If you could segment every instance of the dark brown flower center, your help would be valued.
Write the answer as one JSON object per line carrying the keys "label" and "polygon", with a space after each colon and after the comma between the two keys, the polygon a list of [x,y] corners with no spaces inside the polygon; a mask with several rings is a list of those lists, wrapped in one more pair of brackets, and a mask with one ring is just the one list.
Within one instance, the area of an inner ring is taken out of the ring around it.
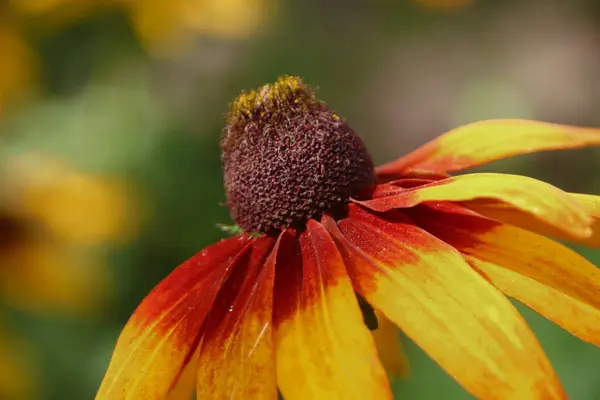
{"label": "dark brown flower center", "polygon": [[236,223],[246,231],[267,233],[289,227],[301,227],[309,218],[318,218],[327,210],[345,203],[350,197],[374,182],[373,163],[362,141],[348,124],[338,116],[324,103],[316,99],[315,93],[297,77],[280,77],[276,82],[239,96],[233,103],[229,114],[227,127],[221,142],[225,186],[228,206]]}

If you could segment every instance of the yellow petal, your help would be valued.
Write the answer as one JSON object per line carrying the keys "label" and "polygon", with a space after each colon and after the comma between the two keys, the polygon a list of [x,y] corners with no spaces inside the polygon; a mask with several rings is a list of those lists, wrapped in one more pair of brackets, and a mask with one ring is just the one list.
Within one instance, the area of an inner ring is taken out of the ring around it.
{"label": "yellow petal", "polygon": [[273,344],[272,325],[273,290],[275,274],[275,258],[278,246],[273,251],[267,260],[266,258],[273,247],[273,241],[269,238],[255,245],[248,268],[235,271],[222,289],[205,323],[197,373],[197,399],[258,399],[271,400],[277,397],[277,386],[275,370],[275,353]]}
{"label": "yellow petal", "polygon": [[489,120],[472,123],[457,128],[437,138],[404,157],[379,167],[376,172],[381,175],[401,175],[403,171],[414,169],[422,169],[440,172],[448,172],[457,171],[485,164],[497,160],[517,155],[552,150],[577,148],[600,145],[600,129],[564,125],[528,120],[508,119],[506,120]]}
{"label": "yellow petal", "polygon": [[195,396],[194,395],[196,383],[196,373],[198,362],[198,350],[196,353],[185,367],[175,385],[169,392],[165,400],[194,400]]}
{"label": "yellow petal", "polygon": [[508,300],[501,293],[469,267],[456,250],[415,226],[400,215],[388,215],[389,222],[353,205],[348,218],[341,220],[337,226],[332,222],[326,225],[337,240],[356,290],[395,323],[431,357],[466,389],[480,399],[556,399],[565,397],[563,389],[538,342],[525,322]]}
{"label": "yellow petal", "polygon": [[506,294],[520,301],[585,341],[600,345],[600,270],[580,255],[558,243],[530,232],[481,217],[457,207],[441,209],[414,210],[410,217],[422,227],[462,252],[473,267],[480,271],[489,281]]}
{"label": "yellow petal", "polygon": [[389,376],[395,378],[406,378],[409,374],[409,364],[400,342],[397,327],[387,318],[380,312],[376,312],[378,323],[378,328],[372,332],[377,348],[380,360]]}
{"label": "yellow petal", "polygon": [[464,204],[470,209],[484,216],[516,226],[546,236],[550,236],[565,240],[575,241],[582,244],[595,247],[600,247],[600,201],[598,196],[577,194],[571,194],[579,203],[592,219],[591,227],[592,235],[588,237],[583,238],[577,235],[573,235],[569,230],[559,229],[547,224],[528,213],[513,207],[507,204],[494,201],[485,200],[471,201]]}
{"label": "yellow petal", "polygon": [[592,231],[592,235],[584,242],[586,243],[600,248],[600,196],[593,195],[587,194],[578,194],[572,193],[571,195],[582,205],[584,209],[592,218],[592,223],[591,227]]}
{"label": "yellow petal", "polygon": [[593,220],[580,203],[568,194],[550,184],[526,177],[517,175],[490,173],[475,173],[450,178],[425,185],[400,191],[396,194],[375,199],[355,202],[375,211],[383,212],[398,208],[408,208],[424,202],[437,202],[442,201],[461,202],[484,199],[489,199],[506,204],[529,214],[541,221],[573,236],[583,238],[589,237],[592,232],[590,226]]}
{"label": "yellow petal", "polygon": [[231,270],[248,262],[248,252],[251,248],[253,239],[243,236],[236,236],[208,247],[178,267],[166,278],[143,300],[126,325],[119,338],[106,374],[97,394],[96,400],[126,400],[134,399],[163,400],[176,383],[184,367],[190,360],[200,340],[200,329],[212,305],[223,282]]}
{"label": "yellow petal", "polygon": [[[294,291],[290,277],[278,278],[275,307],[287,309],[290,313],[278,313],[276,321],[277,378],[282,395],[286,400],[325,399],[392,399],[385,372],[378,358],[373,338],[365,325],[356,297],[340,256],[331,238],[320,224],[312,220],[308,222],[307,230],[300,236],[300,245],[302,268],[302,284],[300,293]],[[281,264],[277,274],[294,274],[295,270]]]}

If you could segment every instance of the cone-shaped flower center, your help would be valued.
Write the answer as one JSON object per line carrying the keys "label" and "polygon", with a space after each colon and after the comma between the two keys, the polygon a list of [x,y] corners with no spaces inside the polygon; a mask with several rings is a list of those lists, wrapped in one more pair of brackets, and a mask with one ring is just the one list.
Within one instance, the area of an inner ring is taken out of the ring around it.
{"label": "cone-shaped flower center", "polygon": [[350,197],[374,182],[373,163],[362,141],[345,121],[331,111],[326,104],[316,99],[315,93],[298,78],[288,76],[279,78],[276,82],[239,96],[232,104],[225,133],[221,142],[224,177],[228,206],[234,219],[240,227],[249,232],[270,232],[289,227],[299,227],[311,218],[318,218],[327,210],[342,204]]}

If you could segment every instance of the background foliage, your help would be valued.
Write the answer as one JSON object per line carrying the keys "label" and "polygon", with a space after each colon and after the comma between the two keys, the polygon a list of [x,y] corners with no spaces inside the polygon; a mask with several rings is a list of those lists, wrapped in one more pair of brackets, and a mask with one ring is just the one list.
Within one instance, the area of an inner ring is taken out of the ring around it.
{"label": "background foliage", "polygon": [[[230,222],[223,198],[218,141],[228,103],[243,89],[253,88],[284,73],[302,76],[363,135],[377,162],[390,160],[459,124],[491,117],[521,117],[600,127],[600,62],[598,6],[593,0],[558,1],[424,0],[403,1],[151,0],[5,0],[0,5],[0,399],[92,399],[105,370],[118,333],[141,298],[180,262],[224,235],[215,225]],[[600,399],[600,350],[583,343],[529,311],[523,309],[573,399]],[[514,158],[485,168],[535,176],[572,191],[600,193],[600,152],[592,150]],[[392,383],[399,398],[465,399],[469,396],[402,335],[413,370],[409,379]],[[590,259],[600,266],[600,251],[581,250]]]}

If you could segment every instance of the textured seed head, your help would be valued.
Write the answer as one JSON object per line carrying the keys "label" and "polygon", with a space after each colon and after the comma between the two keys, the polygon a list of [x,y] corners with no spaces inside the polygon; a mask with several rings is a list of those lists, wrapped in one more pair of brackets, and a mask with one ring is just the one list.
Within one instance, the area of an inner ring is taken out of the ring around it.
{"label": "textured seed head", "polygon": [[227,118],[227,126],[221,141],[222,156],[227,203],[235,222],[246,231],[267,233],[290,227],[300,228],[309,218],[319,218],[325,211],[345,203],[350,197],[374,182],[373,163],[362,141],[347,123],[333,112],[327,105],[317,99],[314,92],[297,77],[283,76],[274,83],[266,85],[254,91],[241,94],[233,103]]}

